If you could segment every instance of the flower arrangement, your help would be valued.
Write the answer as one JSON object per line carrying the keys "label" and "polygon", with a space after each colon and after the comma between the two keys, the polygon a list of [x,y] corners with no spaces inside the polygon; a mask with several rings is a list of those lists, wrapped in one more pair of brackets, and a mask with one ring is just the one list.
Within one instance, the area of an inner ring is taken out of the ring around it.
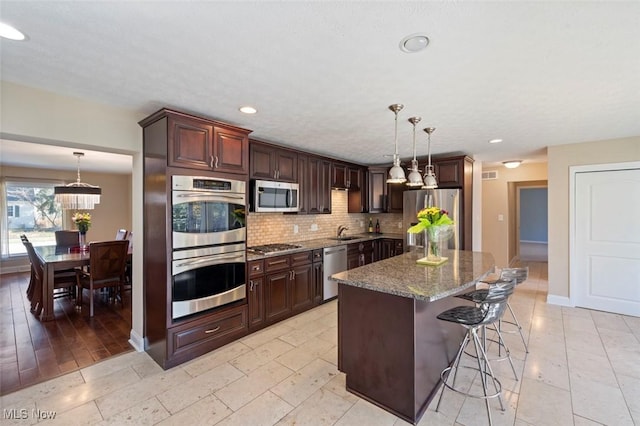
{"label": "flower arrangement", "polygon": [[76,225],[80,233],[83,234],[87,232],[91,224],[91,216],[88,212],[83,213],[77,212],[72,216],[72,220]]}
{"label": "flower arrangement", "polygon": [[448,212],[438,207],[429,207],[419,211],[417,215],[418,223],[407,230],[408,233],[419,233],[424,231],[433,226],[442,226],[455,224],[449,217]]}

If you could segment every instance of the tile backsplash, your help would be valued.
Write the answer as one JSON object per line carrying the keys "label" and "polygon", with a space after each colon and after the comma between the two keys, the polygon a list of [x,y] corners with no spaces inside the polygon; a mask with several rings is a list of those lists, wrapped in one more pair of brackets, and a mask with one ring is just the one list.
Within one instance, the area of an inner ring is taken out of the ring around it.
{"label": "tile backsplash", "polygon": [[371,218],[375,227],[376,220],[380,221],[381,233],[400,233],[404,231],[398,226],[402,221],[402,214],[381,214],[347,213],[347,191],[332,190],[332,214],[303,215],[276,213],[248,213],[247,220],[247,231],[248,235],[247,246],[252,246],[273,243],[289,243],[300,241],[332,237],[336,235],[338,226],[345,225],[349,227],[345,234],[359,234],[367,232],[369,218]]}

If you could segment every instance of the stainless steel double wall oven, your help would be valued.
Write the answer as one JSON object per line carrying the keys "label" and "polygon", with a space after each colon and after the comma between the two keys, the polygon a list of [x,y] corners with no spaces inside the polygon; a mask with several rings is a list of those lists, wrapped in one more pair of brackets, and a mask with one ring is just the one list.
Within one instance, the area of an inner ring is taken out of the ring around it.
{"label": "stainless steel double wall oven", "polygon": [[244,181],[219,178],[173,175],[172,183],[172,318],[176,319],[246,298],[246,218],[246,185]]}

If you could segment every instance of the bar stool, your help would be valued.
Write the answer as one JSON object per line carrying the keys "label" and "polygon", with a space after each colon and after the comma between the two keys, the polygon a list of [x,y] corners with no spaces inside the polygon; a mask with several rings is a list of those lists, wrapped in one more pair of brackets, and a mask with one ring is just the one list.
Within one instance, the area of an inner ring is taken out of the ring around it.
{"label": "bar stool", "polygon": [[[464,395],[485,400],[489,424],[492,425],[491,411],[488,399],[498,398],[502,412],[505,408],[501,396],[501,383],[495,376],[491,367],[489,359],[486,354],[486,349],[478,331],[484,332],[484,328],[499,321],[506,309],[509,297],[513,292],[516,284],[515,280],[510,282],[503,282],[490,287],[483,302],[476,306],[457,306],[441,313],[436,317],[441,320],[459,324],[464,327],[467,331],[460,345],[452,365],[444,369],[441,373],[441,378],[444,386],[440,395],[435,411],[437,412],[446,388]],[[479,371],[483,390],[483,395],[474,394],[455,388],[456,377],[460,366],[461,358],[471,340],[473,341],[478,367],[461,366]],[[453,370],[453,381],[449,385],[449,379]],[[501,340],[499,328],[495,328]],[[492,384],[493,392],[488,388]],[[507,352],[508,360],[512,361]]]}
{"label": "bar stool", "polygon": [[[489,288],[499,283],[511,281],[515,279],[517,285],[527,280],[529,271],[529,267],[522,267],[518,268],[503,268],[501,271],[498,279],[493,281],[481,281],[484,283],[489,285]],[[529,353],[526,341],[522,332],[522,328],[510,304],[506,304],[512,318],[512,321],[502,320],[498,323],[498,328],[501,329],[502,323],[506,323],[515,326],[516,330],[510,331],[501,330],[502,332],[515,333],[516,331],[519,333],[526,353]],[[488,289],[479,289],[457,296],[456,297],[475,302],[476,303],[481,303],[488,293]]]}

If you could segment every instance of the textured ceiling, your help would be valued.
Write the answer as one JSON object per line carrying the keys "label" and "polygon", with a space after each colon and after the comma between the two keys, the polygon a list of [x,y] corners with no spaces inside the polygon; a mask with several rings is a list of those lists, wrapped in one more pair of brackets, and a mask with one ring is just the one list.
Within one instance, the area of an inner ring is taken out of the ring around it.
{"label": "textured ceiling", "polygon": [[[489,164],[517,158],[529,161],[545,161],[546,146],[640,135],[640,2],[328,2],[215,2],[141,1],[113,2],[1,1],[0,18],[27,33],[28,42],[0,41],[3,80],[151,114],[164,106],[200,114],[253,130],[253,137],[361,163],[388,164],[394,149],[393,113],[386,108],[394,102],[406,105],[399,117],[399,152],[404,159],[412,156],[411,116],[419,115],[418,155],[426,155],[426,134],[420,130],[430,125],[437,129],[432,138],[433,154],[466,153]],[[419,32],[427,34],[432,42],[424,52],[406,54],[397,47],[404,36]],[[249,117],[238,112],[238,107],[247,103],[258,108],[259,113]],[[493,138],[505,139],[502,144],[487,144]]]}

